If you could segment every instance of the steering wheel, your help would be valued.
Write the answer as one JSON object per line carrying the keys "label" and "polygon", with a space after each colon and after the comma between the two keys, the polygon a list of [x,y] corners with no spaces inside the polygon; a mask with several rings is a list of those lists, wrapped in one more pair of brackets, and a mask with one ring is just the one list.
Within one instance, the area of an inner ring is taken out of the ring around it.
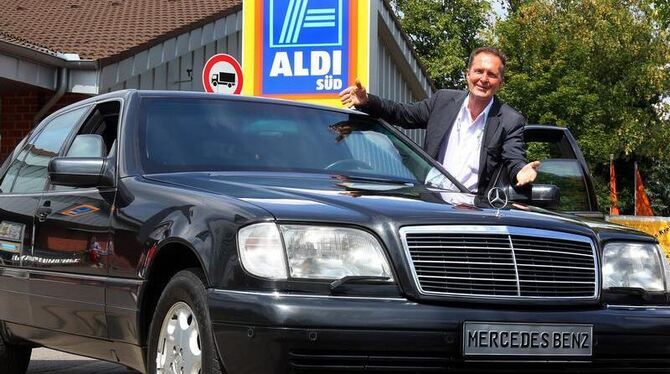
{"label": "steering wheel", "polygon": [[325,167],[325,170],[331,170],[335,169],[344,170],[360,169],[369,170],[373,168],[366,162],[356,159],[350,158],[348,159],[344,159],[336,161],[332,163]]}

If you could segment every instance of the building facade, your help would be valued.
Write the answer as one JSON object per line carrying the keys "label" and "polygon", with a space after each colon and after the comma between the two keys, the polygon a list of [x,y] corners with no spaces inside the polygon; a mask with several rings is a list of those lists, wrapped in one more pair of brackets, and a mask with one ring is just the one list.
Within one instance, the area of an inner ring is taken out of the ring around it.
{"label": "building facade", "polygon": [[[200,77],[207,59],[217,53],[227,53],[242,62],[242,18],[243,0],[156,0],[79,0],[42,2],[37,0],[7,0],[6,12],[0,15],[0,134],[1,138],[0,159],[4,159],[13,148],[39,120],[61,107],[90,96],[122,89],[171,90],[204,91]],[[386,0],[370,0],[370,76],[369,91],[383,97],[399,101],[416,101],[432,95],[433,87]],[[421,144],[423,140],[423,130],[410,130],[410,137]]]}

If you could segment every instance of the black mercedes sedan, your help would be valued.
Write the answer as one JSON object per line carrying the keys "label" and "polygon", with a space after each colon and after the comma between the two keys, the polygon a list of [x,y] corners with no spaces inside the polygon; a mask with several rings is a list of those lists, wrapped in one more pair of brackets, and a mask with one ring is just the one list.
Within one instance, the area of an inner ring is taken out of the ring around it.
{"label": "black mercedes sedan", "polygon": [[119,363],[145,373],[297,373],[505,371],[542,372],[557,370],[628,372],[635,370],[662,371],[670,368],[669,264],[654,238],[614,225],[549,212],[539,207],[557,203],[557,187],[536,185],[524,194],[500,187],[485,196],[471,196],[437,164],[393,126],[357,112],[276,100],[208,94],[125,90],[91,98],[62,109],[45,119],[14,151],[0,169],[0,373],[25,373],[32,348],[40,346]]}

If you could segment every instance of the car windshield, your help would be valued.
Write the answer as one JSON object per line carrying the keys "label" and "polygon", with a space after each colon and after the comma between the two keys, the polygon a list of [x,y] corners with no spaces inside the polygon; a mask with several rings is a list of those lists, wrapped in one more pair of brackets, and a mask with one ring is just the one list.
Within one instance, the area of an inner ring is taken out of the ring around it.
{"label": "car windshield", "polygon": [[152,98],[143,100],[140,140],[143,168],[148,173],[157,173],[191,171],[278,171],[341,174],[381,181],[395,181],[416,184],[430,183],[439,187],[446,179],[442,173],[383,124],[366,116],[323,109],[274,103],[208,99],[186,100]]}

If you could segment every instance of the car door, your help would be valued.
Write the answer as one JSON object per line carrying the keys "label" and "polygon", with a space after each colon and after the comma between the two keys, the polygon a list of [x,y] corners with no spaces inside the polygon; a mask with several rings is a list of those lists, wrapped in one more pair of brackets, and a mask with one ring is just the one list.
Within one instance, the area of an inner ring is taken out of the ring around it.
{"label": "car door", "polygon": [[70,132],[87,110],[87,108],[78,108],[47,119],[44,125],[40,126],[31,138],[19,145],[7,162],[8,166],[0,183],[0,247],[0,320],[25,324],[32,324],[32,317],[30,281],[34,274],[26,270],[35,260],[34,245],[35,214],[47,180],[47,164],[50,157],[57,155]]}
{"label": "car door", "polygon": [[[41,277],[34,276],[31,285],[31,301],[35,324],[46,329],[93,337],[107,337],[107,322],[105,314],[105,290],[108,272],[108,255],[113,252],[113,243],[110,225],[110,216],[115,194],[115,188],[76,188],[49,184],[39,203],[36,214],[34,251],[37,261],[30,264]],[[119,102],[110,104],[100,103],[93,108],[79,128],[71,143],[66,146],[61,156],[68,157],[105,157],[112,153],[116,136],[118,116],[105,116],[103,112],[110,106],[119,107]]]}
{"label": "car door", "polygon": [[29,293],[28,288],[27,276],[20,271],[21,257],[32,254],[32,237],[34,216],[39,200],[39,194],[13,194],[11,189],[28,151],[29,147],[24,141],[17,148],[13,155],[7,160],[8,166],[3,174],[2,182],[0,184],[0,298],[0,319],[20,323],[28,323],[30,319]]}
{"label": "car door", "polygon": [[599,211],[589,170],[585,160],[574,138],[568,129],[553,126],[539,125],[530,125],[525,128],[524,135],[527,151],[527,157],[529,161],[537,160],[542,161],[535,184],[552,184],[558,186],[560,190],[560,201],[559,210],[586,217],[597,218],[604,218]]}

